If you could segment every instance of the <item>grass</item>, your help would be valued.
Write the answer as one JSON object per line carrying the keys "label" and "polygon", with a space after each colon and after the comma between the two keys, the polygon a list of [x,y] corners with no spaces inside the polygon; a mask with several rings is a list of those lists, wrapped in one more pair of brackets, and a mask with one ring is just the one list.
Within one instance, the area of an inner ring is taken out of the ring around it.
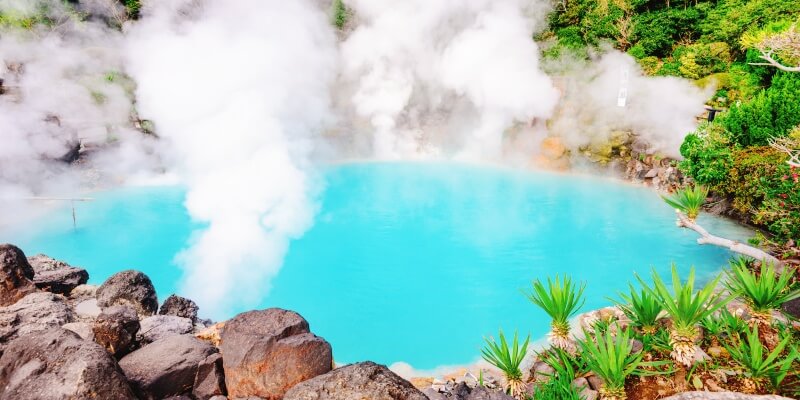
{"label": "grass", "polygon": [[485,338],[486,345],[481,350],[482,358],[502,371],[508,384],[507,390],[513,397],[519,397],[522,392],[522,373],[520,365],[527,353],[530,337],[529,335],[521,345],[519,343],[518,332],[515,332],[511,346],[507,341],[501,329],[498,334],[499,342],[491,338]]}
{"label": "grass", "polygon": [[662,196],[662,198],[667,204],[686,215],[691,220],[695,220],[698,216],[705,202],[708,195],[708,190],[705,186],[696,185],[691,188],[681,189],[669,196]]}
{"label": "grass", "polygon": [[567,276],[561,277],[557,274],[554,280],[548,278],[546,286],[541,280],[537,280],[532,283],[532,291],[524,293],[529,300],[544,310],[551,318],[552,335],[551,340],[556,347],[566,349],[570,346],[569,335],[569,318],[575,315],[585,302],[583,295],[586,283],[576,284]]}

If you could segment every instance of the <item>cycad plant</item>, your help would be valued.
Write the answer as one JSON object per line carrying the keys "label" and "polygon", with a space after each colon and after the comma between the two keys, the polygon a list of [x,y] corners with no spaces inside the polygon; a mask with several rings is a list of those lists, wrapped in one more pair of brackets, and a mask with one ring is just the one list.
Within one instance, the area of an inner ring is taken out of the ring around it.
{"label": "cycad plant", "polygon": [[589,371],[583,359],[558,348],[552,348],[547,351],[539,354],[538,358],[552,368],[554,373],[548,376],[547,381],[543,382],[537,386],[533,394],[534,400],[578,400],[583,399],[580,394],[579,388],[571,383],[577,378]]}
{"label": "cycad plant", "polygon": [[746,322],[742,319],[732,314],[727,308],[723,307],[716,313],[705,318],[701,322],[701,326],[705,329],[706,333],[705,337],[708,337],[710,343],[715,346],[720,344],[720,339],[733,337],[737,338],[744,333],[747,326]]}
{"label": "cycad plant", "polygon": [[582,354],[590,370],[603,380],[604,385],[599,391],[602,399],[615,400],[626,400],[626,394],[624,388],[626,378],[640,367],[643,352],[632,353],[632,343],[630,329],[619,329],[615,335],[610,331],[602,332],[586,333],[586,338],[579,342]]}
{"label": "cycad plant", "polygon": [[702,207],[705,202],[708,195],[708,190],[705,186],[695,185],[695,186],[678,190],[670,196],[662,196],[662,199],[669,205],[675,209],[685,214],[690,220],[694,221],[700,213]]}
{"label": "cycad plant", "polygon": [[768,263],[762,263],[759,273],[755,273],[750,267],[750,263],[744,259],[740,258],[730,262],[730,270],[726,272],[727,277],[725,285],[731,293],[743,298],[749,307],[754,322],[763,326],[769,326],[772,320],[772,312],[780,309],[783,303],[800,297],[800,288],[793,285],[791,281],[794,271],[786,268],[782,273],[777,273],[774,267]]}
{"label": "cycad plant", "polygon": [[[758,327],[757,325],[747,329],[744,339],[735,339],[732,345],[725,345],[732,359],[744,369],[744,391],[748,393],[754,393],[767,382],[771,384],[773,389],[777,389],[790,371],[794,361],[798,356],[796,348],[787,347],[793,337],[786,335],[771,352],[759,339]],[[785,350],[789,352],[784,356],[783,354]]]}
{"label": "cycad plant", "polygon": [[669,291],[657,272],[653,269],[652,276],[654,284],[653,288],[648,287],[642,278],[637,275],[637,278],[645,289],[659,301],[671,319],[670,340],[672,348],[671,356],[678,363],[688,367],[695,363],[699,348],[696,344],[699,334],[698,324],[704,319],[726,304],[730,298],[714,291],[721,275],[710,281],[700,291],[694,292],[695,270],[691,268],[687,281],[682,284],[675,265],[672,264],[672,282],[673,292]]}
{"label": "cycad plant", "polygon": [[533,281],[531,292],[525,292],[526,297],[532,302],[542,308],[551,318],[551,331],[549,335],[550,342],[554,347],[564,349],[568,351],[574,351],[575,347],[569,336],[570,328],[569,319],[576,314],[585,302],[583,295],[586,283],[575,284],[568,276],[560,277],[556,275],[554,280],[547,278],[547,287],[539,280]]}
{"label": "cycad plant", "polygon": [[529,335],[522,344],[519,343],[518,332],[515,332],[511,346],[507,341],[501,329],[498,336],[499,343],[492,338],[485,338],[486,345],[481,350],[483,359],[491,364],[501,370],[505,377],[507,384],[507,392],[512,396],[522,400],[524,394],[522,376],[520,365],[526,355],[530,337]]}
{"label": "cycad plant", "polygon": [[619,301],[613,300],[622,311],[631,321],[632,325],[640,329],[643,334],[651,335],[655,333],[657,329],[657,325],[662,313],[663,309],[660,303],[651,293],[644,289],[637,291],[632,284],[629,284],[630,288],[630,294],[619,293],[623,301]]}

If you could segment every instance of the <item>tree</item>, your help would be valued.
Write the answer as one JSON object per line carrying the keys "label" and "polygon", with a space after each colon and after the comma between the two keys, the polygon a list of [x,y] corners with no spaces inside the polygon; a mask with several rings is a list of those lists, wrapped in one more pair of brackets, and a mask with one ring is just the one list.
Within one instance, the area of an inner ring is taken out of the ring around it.
{"label": "tree", "polygon": [[758,33],[744,36],[742,41],[745,46],[755,48],[761,53],[760,58],[767,62],[751,63],[751,65],[763,65],[775,67],[783,71],[790,72],[800,72],[800,32],[797,27],[797,22],[788,29],[782,32],[776,33],[769,33],[762,31]]}

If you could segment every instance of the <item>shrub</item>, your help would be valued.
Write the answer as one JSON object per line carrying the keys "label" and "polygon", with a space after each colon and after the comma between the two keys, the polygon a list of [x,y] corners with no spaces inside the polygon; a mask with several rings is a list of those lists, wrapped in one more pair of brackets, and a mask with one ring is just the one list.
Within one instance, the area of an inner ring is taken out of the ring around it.
{"label": "shrub", "polygon": [[568,350],[572,347],[569,338],[569,318],[575,315],[585,302],[585,298],[582,297],[585,287],[585,282],[577,285],[566,275],[562,280],[557,274],[554,281],[548,278],[546,287],[540,280],[533,281],[531,292],[525,292],[526,297],[532,302],[544,310],[552,319],[551,341],[555,347]]}
{"label": "shrub", "polygon": [[607,398],[626,399],[624,387],[626,378],[637,370],[642,360],[642,352],[633,353],[631,335],[629,329],[621,329],[615,334],[610,331],[590,333],[586,332],[586,339],[580,341],[581,353],[591,371],[603,380],[604,385],[600,390],[601,398]]}
{"label": "shrub", "polygon": [[772,265],[763,262],[758,273],[751,270],[750,261],[740,258],[730,263],[730,270],[726,271],[727,278],[725,281],[725,285],[731,293],[744,298],[751,310],[752,317],[767,327],[772,321],[772,311],[779,310],[784,303],[800,297],[800,289],[793,288],[792,281],[794,270],[788,269],[778,274]]}
{"label": "shrub", "polygon": [[770,87],[766,90],[757,94],[753,100],[731,108],[729,112],[720,118],[722,125],[729,132],[734,142],[743,146],[767,145],[770,138],[785,136],[800,123],[800,74],[778,72],[775,76]]}
{"label": "shrub", "polygon": [[616,302],[618,306],[631,321],[632,325],[640,329],[645,334],[654,334],[656,331],[659,318],[660,320],[663,308],[656,298],[644,289],[637,291],[634,286],[629,284],[630,288],[630,294],[620,293],[620,297],[624,300],[621,302]]}
{"label": "shrub", "polygon": [[520,369],[520,365],[527,353],[530,337],[529,335],[520,346],[518,339],[518,334],[516,331],[510,347],[501,329],[499,332],[499,343],[491,338],[485,338],[486,346],[481,351],[482,357],[488,362],[502,371],[508,384],[507,390],[512,396],[519,397],[522,392],[522,372]]}
{"label": "shrub", "polygon": [[702,124],[696,132],[687,135],[679,150],[684,158],[679,165],[680,169],[693,178],[697,183],[714,187],[726,181],[733,162],[731,151],[727,137],[721,126],[716,123]]}
{"label": "shrub", "polygon": [[[725,346],[732,359],[742,367],[745,371],[744,383],[746,392],[753,393],[767,381],[771,383],[773,389],[778,389],[781,383],[792,368],[792,364],[797,357],[797,349],[788,346],[793,337],[786,335],[771,352],[759,340],[758,325],[750,329],[746,329],[745,340],[735,339],[734,344]],[[783,357],[782,355],[785,349],[789,349],[789,353]]]}
{"label": "shrub", "polygon": [[695,185],[695,186],[678,190],[670,196],[662,196],[662,199],[669,205],[675,209],[683,213],[691,220],[695,220],[698,216],[705,202],[708,195],[708,190],[705,186]]}

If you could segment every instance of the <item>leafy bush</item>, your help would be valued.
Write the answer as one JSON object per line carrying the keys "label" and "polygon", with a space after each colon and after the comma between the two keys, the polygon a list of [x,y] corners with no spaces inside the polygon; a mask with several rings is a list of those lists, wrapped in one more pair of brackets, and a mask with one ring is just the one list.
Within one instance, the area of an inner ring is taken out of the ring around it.
{"label": "leafy bush", "polygon": [[686,136],[680,150],[684,159],[679,165],[681,169],[698,183],[712,188],[726,181],[728,177],[728,173],[733,164],[731,151],[726,134],[720,125],[713,123],[701,125],[696,132]]}
{"label": "leafy bush", "polygon": [[767,145],[770,138],[785,136],[800,123],[800,74],[779,72],[775,75],[770,88],[757,94],[753,100],[731,108],[729,112],[721,117],[722,126],[729,132],[734,142],[742,146]]}

